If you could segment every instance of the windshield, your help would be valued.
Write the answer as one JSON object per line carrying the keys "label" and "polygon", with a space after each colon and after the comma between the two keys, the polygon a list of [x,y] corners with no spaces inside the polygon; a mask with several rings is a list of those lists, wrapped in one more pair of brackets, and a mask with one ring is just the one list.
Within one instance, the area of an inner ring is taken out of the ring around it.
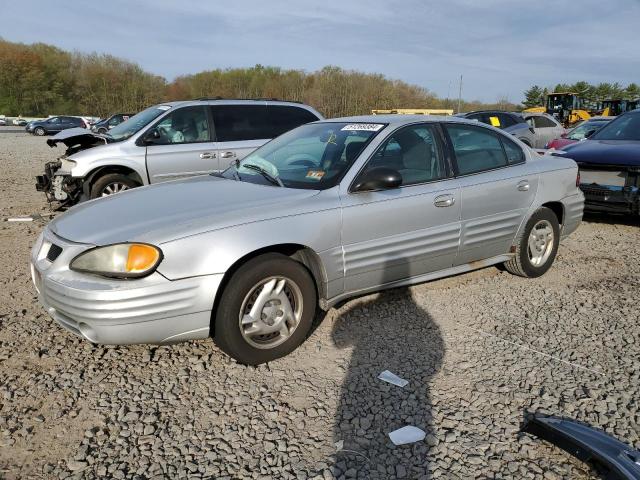
{"label": "windshield", "polygon": [[139,131],[159,116],[171,108],[169,105],[160,105],[148,108],[116,126],[110,130],[108,136],[117,141],[126,140]]}
{"label": "windshield", "polygon": [[581,140],[585,138],[586,133],[592,130],[601,128],[601,127],[609,122],[609,120],[604,120],[600,121],[587,121],[582,123],[578,126],[573,129],[568,133],[567,138],[573,140]]}
{"label": "windshield", "polygon": [[249,155],[238,164],[234,164],[222,174],[226,178],[233,178],[254,183],[277,185],[281,182],[284,187],[323,190],[337,184],[369,142],[386,126],[381,123],[342,123],[323,122],[299,127],[273,140]]}
{"label": "windshield", "polygon": [[635,112],[631,113],[626,113],[612,121],[597,132],[590,139],[599,140],[631,140],[640,141],[640,112]]}

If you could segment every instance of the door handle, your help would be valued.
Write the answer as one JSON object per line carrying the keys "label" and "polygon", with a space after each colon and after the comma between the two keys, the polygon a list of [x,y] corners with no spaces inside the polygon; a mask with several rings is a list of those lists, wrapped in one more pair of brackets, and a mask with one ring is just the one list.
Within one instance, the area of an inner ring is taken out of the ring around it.
{"label": "door handle", "polygon": [[220,156],[222,157],[220,158],[231,158],[236,156],[235,152],[231,151],[224,151],[226,152],[222,152]]}
{"label": "door handle", "polygon": [[527,191],[530,189],[530,185],[528,181],[527,180],[523,180],[517,184],[517,187],[519,191]]}
{"label": "door handle", "polygon": [[455,204],[455,199],[453,195],[443,195],[436,197],[434,200],[434,205],[437,207],[447,207],[451,206]]}
{"label": "door handle", "polygon": [[215,153],[205,152],[200,154],[200,158],[203,159],[211,159],[216,158],[216,157]]}

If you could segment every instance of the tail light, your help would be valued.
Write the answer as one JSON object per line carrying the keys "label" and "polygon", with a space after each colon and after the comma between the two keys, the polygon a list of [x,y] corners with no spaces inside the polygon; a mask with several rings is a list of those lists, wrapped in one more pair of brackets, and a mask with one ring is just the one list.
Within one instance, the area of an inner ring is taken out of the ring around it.
{"label": "tail light", "polygon": [[579,187],[581,182],[580,175],[580,171],[578,170],[576,177],[576,187]]}

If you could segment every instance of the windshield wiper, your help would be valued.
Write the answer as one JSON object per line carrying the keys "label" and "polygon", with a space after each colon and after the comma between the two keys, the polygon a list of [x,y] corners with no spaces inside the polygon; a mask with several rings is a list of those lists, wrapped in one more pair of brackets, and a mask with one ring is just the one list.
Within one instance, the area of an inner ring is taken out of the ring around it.
{"label": "windshield wiper", "polygon": [[258,172],[266,179],[275,185],[277,185],[280,187],[284,187],[283,183],[278,176],[271,175],[271,174],[261,167],[253,164],[243,163],[242,167],[250,169]]}

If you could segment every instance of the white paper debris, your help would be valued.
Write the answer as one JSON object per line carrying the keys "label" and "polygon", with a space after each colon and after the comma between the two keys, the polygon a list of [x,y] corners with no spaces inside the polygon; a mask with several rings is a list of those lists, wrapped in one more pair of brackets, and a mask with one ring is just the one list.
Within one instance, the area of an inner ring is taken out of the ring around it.
{"label": "white paper debris", "polygon": [[32,216],[21,216],[19,217],[11,217],[7,218],[7,221],[12,222],[30,222],[34,220],[34,217]]}
{"label": "white paper debris", "polygon": [[340,440],[334,443],[337,451],[341,451],[343,449],[344,445],[344,440]]}
{"label": "white paper debris", "polygon": [[378,378],[383,381],[390,383],[397,386],[402,387],[406,386],[409,382],[406,380],[401,378],[386,369],[385,371],[381,372]]}
{"label": "white paper debris", "polygon": [[413,426],[406,426],[389,433],[389,436],[392,442],[396,445],[400,445],[418,442],[423,440],[427,434],[424,431],[417,427]]}

